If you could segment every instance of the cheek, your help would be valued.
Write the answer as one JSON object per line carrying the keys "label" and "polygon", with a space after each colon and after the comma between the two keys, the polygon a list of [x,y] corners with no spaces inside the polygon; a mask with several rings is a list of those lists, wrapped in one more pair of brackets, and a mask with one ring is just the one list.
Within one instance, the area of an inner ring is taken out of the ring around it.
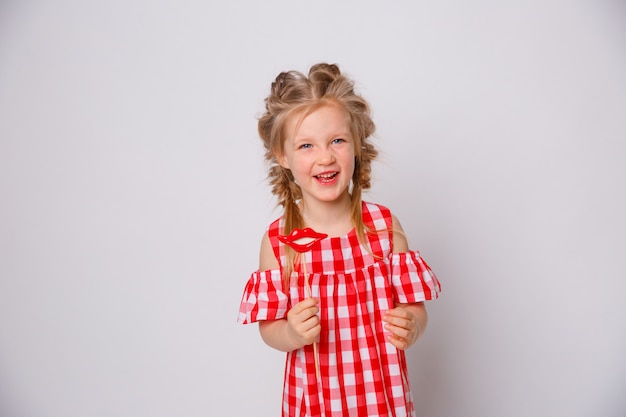
{"label": "cheek", "polygon": [[353,154],[352,155],[350,158],[349,166],[350,174],[350,178],[353,178],[356,170],[357,161],[357,157]]}
{"label": "cheek", "polygon": [[356,162],[356,157],[354,152],[350,151],[349,150],[344,157],[345,162],[346,166],[352,170],[352,172],[355,168]]}
{"label": "cheek", "polygon": [[289,162],[292,170],[302,170],[302,169],[306,164],[306,158],[303,158],[302,155],[293,155],[289,158]]}

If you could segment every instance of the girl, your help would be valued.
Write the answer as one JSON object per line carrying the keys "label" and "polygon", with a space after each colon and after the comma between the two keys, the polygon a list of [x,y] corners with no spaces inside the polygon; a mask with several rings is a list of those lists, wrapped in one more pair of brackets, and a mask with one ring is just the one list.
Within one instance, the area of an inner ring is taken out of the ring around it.
{"label": "girl", "polygon": [[[378,153],[369,140],[375,129],[367,102],[354,92],[353,83],[336,66],[322,63],[312,66],[307,77],[296,71],[283,72],[277,76],[265,101],[266,111],[259,120],[258,128],[270,167],[269,179],[284,213],[269,226],[261,242],[259,270],[252,274],[245,288],[238,317],[241,323],[258,322],[261,335],[267,345],[287,353],[283,398],[283,416],[414,416],[414,410],[404,352],[423,334],[427,323],[427,314],[423,301],[436,298],[440,290],[439,282],[417,251],[410,251],[400,223],[385,206],[362,201],[360,193],[370,187],[371,163]],[[302,255],[283,242],[285,235],[311,227],[315,239]]]}

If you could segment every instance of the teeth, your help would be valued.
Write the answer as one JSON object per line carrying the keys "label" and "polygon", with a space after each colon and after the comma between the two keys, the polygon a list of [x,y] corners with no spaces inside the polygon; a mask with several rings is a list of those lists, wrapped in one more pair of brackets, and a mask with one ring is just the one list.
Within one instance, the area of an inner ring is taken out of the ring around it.
{"label": "teeth", "polygon": [[330,173],[326,174],[321,174],[316,177],[322,178],[324,178],[326,179],[334,177],[337,174],[335,173]]}

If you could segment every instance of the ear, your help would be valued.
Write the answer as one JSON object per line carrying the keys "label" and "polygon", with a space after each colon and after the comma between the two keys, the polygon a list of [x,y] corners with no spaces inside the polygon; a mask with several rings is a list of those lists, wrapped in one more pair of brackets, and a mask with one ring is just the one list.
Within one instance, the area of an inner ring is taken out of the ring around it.
{"label": "ear", "polygon": [[290,169],[287,159],[284,153],[284,152],[280,154],[275,154],[276,159],[280,166],[286,169]]}

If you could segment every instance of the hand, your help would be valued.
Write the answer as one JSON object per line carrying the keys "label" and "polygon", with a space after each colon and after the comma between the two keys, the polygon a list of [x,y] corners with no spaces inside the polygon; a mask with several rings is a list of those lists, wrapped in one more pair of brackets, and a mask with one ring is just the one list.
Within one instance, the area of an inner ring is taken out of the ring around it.
{"label": "hand", "polygon": [[321,325],[317,314],[319,310],[318,305],[318,299],[309,298],[300,302],[291,308],[287,314],[287,332],[290,338],[300,347],[312,344],[321,332]]}
{"label": "hand", "polygon": [[397,348],[401,350],[405,350],[415,343],[422,331],[419,318],[418,316],[424,307],[418,304],[416,305],[400,305],[393,309],[387,311],[383,319],[385,323],[385,329],[391,333],[388,337],[388,341]]}

